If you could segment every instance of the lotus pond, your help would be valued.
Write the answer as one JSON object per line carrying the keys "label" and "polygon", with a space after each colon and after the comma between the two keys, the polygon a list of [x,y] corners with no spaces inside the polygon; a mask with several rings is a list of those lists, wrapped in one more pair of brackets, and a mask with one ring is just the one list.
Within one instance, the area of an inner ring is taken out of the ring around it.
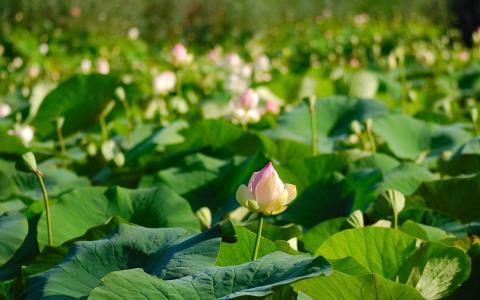
{"label": "lotus pond", "polygon": [[[208,47],[185,39],[157,44],[145,40],[143,31],[133,25],[123,36],[99,39],[92,34],[78,35],[50,28],[43,35],[19,25],[3,26],[0,38],[0,299],[381,299],[478,299],[480,278],[480,69],[480,32],[474,33],[472,49],[463,45],[458,32],[419,22],[404,26],[371,20],[368,14],[358,14],[339,27],[326,12],[312,24],[281,28]],[[82,10],[74,7],[68,13],[70,18],[81,18]]]}

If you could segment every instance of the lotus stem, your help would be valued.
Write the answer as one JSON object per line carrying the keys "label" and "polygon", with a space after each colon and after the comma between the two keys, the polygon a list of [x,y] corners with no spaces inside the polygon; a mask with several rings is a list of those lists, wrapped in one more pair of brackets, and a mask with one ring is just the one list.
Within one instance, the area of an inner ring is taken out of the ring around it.
{"label": "lotus stem", "polygon": [[310,117],[311,133],[312,152],[312,156],[316,156],[317,154],[317,135],[316,128],[317,130],[316,123],[316,119],[315,102],[315,98],[314,96],[310,96],[308,100],[308,104]]}
{"label": "lotus stem", "polygon": [[397,230],[398,228],[398,213],[396,209],[393,210],[394,220],[394,229]]}
{"label": "lotus stem", "polygon": [[33,172],[36,176],[42,191],[46,216],[48,241],[48,246],[53,246],[52,226],[51,221],[51,216],[49,204],[47,191],[43,180],[42,173],[39,171]]}
{"label": "lotus stem", "polygon": [[252,257],[252,261],[256,260],[257,258],[260,244],[262,231],[263,229],[263,215],[260,215],[258,221],[258,225],[257,234],[255,242],[254,251]]}

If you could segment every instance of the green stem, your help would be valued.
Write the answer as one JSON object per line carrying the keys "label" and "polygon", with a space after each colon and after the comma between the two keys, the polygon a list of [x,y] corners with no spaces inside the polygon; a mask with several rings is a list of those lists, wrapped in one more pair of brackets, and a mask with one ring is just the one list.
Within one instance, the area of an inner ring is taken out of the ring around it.
{"label": "green stem", "polygon": [[312,152],[312,156],[316,156],[317,154],[317,137],[316,128],[317,130],[316,123],[316,117],[315,104],[315,100],[312,96],[309,99],[309,109],[311,128],[311,134]]}
{"label": "green stem", "polygon": [[36,176],[41,187],[42,192],[44,200],[44,204],[47,222],[48,246],[53,246],[52,228],[51,219],[50,209],[48,200],[48,196],[46,188],[40,171],[38,171],[34,173]]}
{"label": "green stem", "polygon": [[376,145],[375,140],[371,131],[367,130],[367,134],[370,145],[370,149],[374,154],[376,151]]}
{"label": "green stem", "polygon": [[66,153],[66,148],[63,136],[61,127],[57,126],[56,128],[58,140],[60,147],[61,153],[64,154]]}
{"label": "green stem", "polygon": [[394,218],[394,229],[397,230],[398,228],[398,213],[396,209],[393,210]]}
{"label": "green stem", "polygon": [[403,113],[404,112],[406,112],[407,96],[407,86],[406,71],[404,62],[402,62],[401,69],[401,74],[402,92],[402,101],[401,105]]}
{"label": "green stem", "polygon": [[256,260],[257,258],[258,253],[260,244],[261,237],[263,226],[263,215],[261,215],[259,216],[258,225],[257,234],[255,242],[254,251],[252,257],[252,261]]}
{"label": "green stem", "polygon": [[99,125],[100,125],[102,141],[104,141],[104,142],[108,140],[108,133],[107,126],[105,120],[105,119],[102,115],[99,119]]}

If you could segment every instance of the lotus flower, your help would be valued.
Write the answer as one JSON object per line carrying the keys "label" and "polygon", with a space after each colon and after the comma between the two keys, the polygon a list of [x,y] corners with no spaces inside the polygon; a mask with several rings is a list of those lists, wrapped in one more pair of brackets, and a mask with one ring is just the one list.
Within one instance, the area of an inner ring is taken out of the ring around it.
{"label": "lotus flower", "polygon": [[110,66],[108,61],[104,58],[99,58],[97,61],[97,72],[104,75],[109,73],[110,71]]}
{"label": "lotus flower", "polygon": [[247,89],[241,94],[239,98],[233,99],[230,103],[230,107],[232,111],[232,116],[234,120],[243,124],[258,122],[260,119],[261,113],[259,107],[258,109],[259,98],[258,94],[252,89]]}
{"label": "lotus flower", "polygon": [[278,175],[271,162],[269,162],[261,171],[253,173],[249,181],[248,186],[242,184],[238,189],[236,195],[237,201],[243,206],[248,208],[249,210],[259,212],[265,215],[274,215],[283,212],[287,207],[295,198],[297,194],[295,185],[286,183],[284,184]]}
{"label": "lotus flower", "polygon": [[171,52],[171,56],[172,62],[175,66],[179,66],[186,65],[192,62],[193,58],[194,57],[190,54],[189,54],[187,49],[183,44],[179,43],[178,43],[172,48]]}
{"label": "lotus flower", "polygon": [[176,80],[176,74],[170,71],[166,71],[161,73],[154,77],[153,82],[153,89],[155,93],[163,95],[166,94],[171,91],[175,88]]}
{"label": "lotus flower", "polygon": [[27,125],[22,125],[19,124],[15,125],[14,129],[10,129],[7,133],[12,136],[16,136],[20,138],[25,145],[27,145],[32,141],[34,136],[34,132],[33,128]]}
{"label": "lotus flower", "polygon": [[0,118],[4,118],[11,114],[11,107],[6,103],[0,103]]}

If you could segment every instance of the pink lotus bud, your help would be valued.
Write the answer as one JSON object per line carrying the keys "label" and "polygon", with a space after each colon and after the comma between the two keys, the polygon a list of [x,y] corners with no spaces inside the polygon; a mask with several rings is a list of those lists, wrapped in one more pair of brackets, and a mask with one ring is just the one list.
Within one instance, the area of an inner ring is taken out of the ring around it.
{"label": "pink lotus bud", "polygon": [[186,47],[182,44],[178,43],[172,48],[171,53],[172,63],[177,66],[185,65],[190,63],[193,59],[192,55],[189,54]]}
{"label": "pink lotus bud", "polygon": [[107,74],[110,72],[110,68],[109,63],[105,58],[99,58],[97,61],[97,72],[101,74]]}
{"label": "pink lotus bud", "polygon": [[11,107],[6,103],[0,103],[0,118],[4,118],[11,114]]}
{"label": "pink lotus bud", "polygon": [[170,71],[166,71],[161,73],[154,77],[153,82],[153,87],[154,93],[160,94],[162,95],[166,94],[171,91],[175,88],[176,80],[176,74]]}
{"label": "pink lotus bud", "polygon": [[242,184],[238,189],[236,195],[237,201],[243,206],[248,208],[253,211],[257,211],[266,215],[274,215],[283,212],[287,207],[295,198],[297,194],[295,185],[289,184],[284,184],[279,177],[271,162],[269,162],[261,171],[253,173],[249,181],[248,186]]}
{"label": "pink lotus bud", "polygon": [[265,109],[266,111],[271,113],[274,114],[278,114],[280,111],[280,107],[277,101],[273,100],[269,100],[266,102]]}
{"label": "pink lotus bud", "polygon": [[28,73],[29,77],[33,79],[37,78],[39,76],[40,72],[40,67],[37,65],[33,65],[29,68]]}
{"label": "pink lotus bud", "polygon": [[252,89],[248,89],[242,93],[240,97],[240,103],[243,108],[248,109],[252,109],[257,107],[259,102],[259,97],[257,93],[253,90]]}

